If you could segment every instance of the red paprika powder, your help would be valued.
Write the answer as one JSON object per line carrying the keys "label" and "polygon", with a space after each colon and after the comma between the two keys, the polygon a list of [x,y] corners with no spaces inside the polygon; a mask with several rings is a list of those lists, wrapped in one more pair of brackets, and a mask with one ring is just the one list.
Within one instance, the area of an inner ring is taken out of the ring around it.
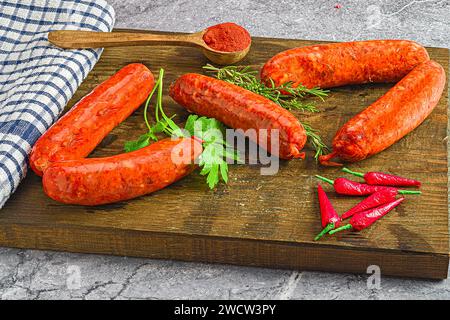
{"label": "red paprika powder", "polygon": [[209,27],[203,36],[203,39],[207,45],[211,48],[215,50],[227,52],[232,52],[239,51],[243,50],[249,46],[251,42],[251,38],[249,32],[242,27],[234,23],[227,22]]}

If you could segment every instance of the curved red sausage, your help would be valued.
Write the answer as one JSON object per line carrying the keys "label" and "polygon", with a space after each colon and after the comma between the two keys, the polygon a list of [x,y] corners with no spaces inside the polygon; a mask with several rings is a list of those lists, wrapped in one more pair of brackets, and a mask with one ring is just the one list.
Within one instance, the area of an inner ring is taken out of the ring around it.
{"label": "curved red sausage", "polygon": [[[303,158],[305,153],[300,152],[306,143],[306,134],[302,125],[292,114],[275,103],[257,94],[227,82],[198,74],[185,74],[177,79],[170,87],[170,96],[178,103],[195,114],[215,118],[232,128],[245,130],[256,129],[256,135],[247,135],[253,140],[272,154],[284,159]],[[271,150],[271,130],[279,130],[279,151]],[[267,137],[260,139],[261,133],[258,129],[267,129]]]}
{"label": "curved red sausage", "polygon": [[99,85],[89,94],[83,98],[41,136],[33,147],[30,156],[30,166],[36,174],[41,175],[43,170],[53,161],[80,159],[88,155],[112,129],[125,119],[144,102],[154,86],[154,78],[150,70],[142,64],[128,64],[114,75]]}
{"label": "curved red sausage", "polygon": [[436,62],[430,60],[417,66],[383,96],[363,111],[347,122],[337,133],[333,141],[333,150],[331,154],[319,157],[319,161],[325,165],[341,165],[330,161],[333,157],[338,157],[345,161],[352,162],[362,160],[387,148],[421,124],[438,103],[444,88],[446,78],[444,69]]}
{"label": "curved red sausage", "polygon": [[294,86],[301,84],[309,88],[315,87],[326,88],[335,87],[350,84],[358,84],[372,82],[396,82],[401,79],[417,65],[430,59],[425,48],[412,41],[404,40],[371,40],[353,42],[325,44],[296,48],[284,51],[271,58],[264,66],[261,71],[261,79],[269,83],[270,77],[277,86],[290,81],[294,82]]}
{"label": "curved red sausage", "polygon": [[62,203],[86,205],[100,205],[130,199],[162,189],[192,172],[195,168],[194,160],[202,153],[202,145],[193,139],[185,138],[174,140],[168,138],[133,152],[102,158],[89,158],[77,160],[71,160],[51,163],[44,172],[42,181],[45,193],[51,198]]}

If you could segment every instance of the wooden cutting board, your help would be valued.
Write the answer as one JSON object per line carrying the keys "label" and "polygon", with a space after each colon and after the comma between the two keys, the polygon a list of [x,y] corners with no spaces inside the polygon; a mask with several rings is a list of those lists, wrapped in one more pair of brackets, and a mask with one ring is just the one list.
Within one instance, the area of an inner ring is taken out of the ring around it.
{"label": "wooden cutting board", "polygon": [[[277,175],[261,176],[259,165],[231,165],[229,183],[210,191],[201,176],[196,173],[161,191],[129,201],[96,207],[75,206],[60,204],[46,197],[42,189],[40,178],[30,172],[15,193],[0,212],[0,245],[5,246],[197,261],[215,262],[281,268],[365,273],[369,265],[378,265],[384,275],[446,279],[449,260],[449,235],[447,194],[447,110],[448,100],[446,88],[438,106],[425,122],[406,137],[385,151],[367,160],[351,165],[352,169],[360,171],[381,170],[404,176],[417,178],[423,182],[423,196],[411,196],[396,210],[363,232],[343,232],[314,243],[313,238],[321,229],[317,196],[315,173],[334,178],[342,175],[338,169],[319,167],[315,162],[309,147],[307,160],[282,161]],[[188,72],[203,73],[202,66],[209,62],[194,48],[155,46],[151,47],[131,47],[106,49],[98,63],[71,100],[67,109],[96,86],[128,63],[141,62],[148,66],[156,76],[160,67],[166,69],[164,105],[169,114],[176,113],[178,122],[182,123],[188,114],[167,95],[168,84],[179,76]],[[317,105],[324,111],[317,114],[303,114],[294,112],[300,119],[319,129],[325,141],[329,144],[337,129],[353,116],[384,94],[392,85],[372,84],[334,88],[324,102]],[[91,155],[97,157],[120,153],[124,142],[137,137],[145,131],[145,127],[141,108],[111,133]],[[267,59],[284,49],[320,43],[313,41],[255,38],[250,53],[241,64],[260,68]],[[337,196],[330,186],[325,186],[338,212],[342,213],[361,199]],[[428,48],[431,58],[437,61],[448,71],[449,50],[440,48]]]}

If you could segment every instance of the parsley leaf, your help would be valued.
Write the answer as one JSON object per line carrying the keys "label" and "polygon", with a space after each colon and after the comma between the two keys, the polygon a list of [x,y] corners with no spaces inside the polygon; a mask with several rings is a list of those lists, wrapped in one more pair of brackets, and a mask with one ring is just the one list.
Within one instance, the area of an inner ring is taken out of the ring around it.
{"label": "parsley leaf", "polygon": [[128,141],[125,142],[124,147],[125,152],[129,152],[137,150],[147,146],[150,144],[150,138],[148,134],[145,134],[141,136],[136,140]]}
{"label": "parsley leaf", "polygon": [[203,147],[204,149],[199,159],[199,165],[202,169],[200,174],[207,176],[207,183],[212,190],[219,182],[221,180],[226,183],[228,182],[228,166],[227,159],[239,160],[239,156],[234,150],[230,151],[231,147],[226,142],[223,137],[224,137],[225,128],[223,124],[214,118],[200,117],[196,115],[190,115],[186,122],[185,128],[189,133],[190,135],[195,136],[203,140]]}

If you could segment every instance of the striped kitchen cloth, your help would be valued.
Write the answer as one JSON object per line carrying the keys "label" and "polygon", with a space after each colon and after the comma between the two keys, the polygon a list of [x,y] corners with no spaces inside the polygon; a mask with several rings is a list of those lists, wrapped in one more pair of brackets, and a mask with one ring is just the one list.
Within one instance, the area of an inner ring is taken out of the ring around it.
{"label": "striped kitchen cloth", "polygon": [[115,16],[113,8],[103,0],[0,0],[0,209],[15,190],[27,171],[28,155],[34,143],[58,117],[69,100],[100,57],[101,49],[75,50],[62,50],[51,45],[46,38],[50,30],[80,30],[111,31],[114,24]]}

